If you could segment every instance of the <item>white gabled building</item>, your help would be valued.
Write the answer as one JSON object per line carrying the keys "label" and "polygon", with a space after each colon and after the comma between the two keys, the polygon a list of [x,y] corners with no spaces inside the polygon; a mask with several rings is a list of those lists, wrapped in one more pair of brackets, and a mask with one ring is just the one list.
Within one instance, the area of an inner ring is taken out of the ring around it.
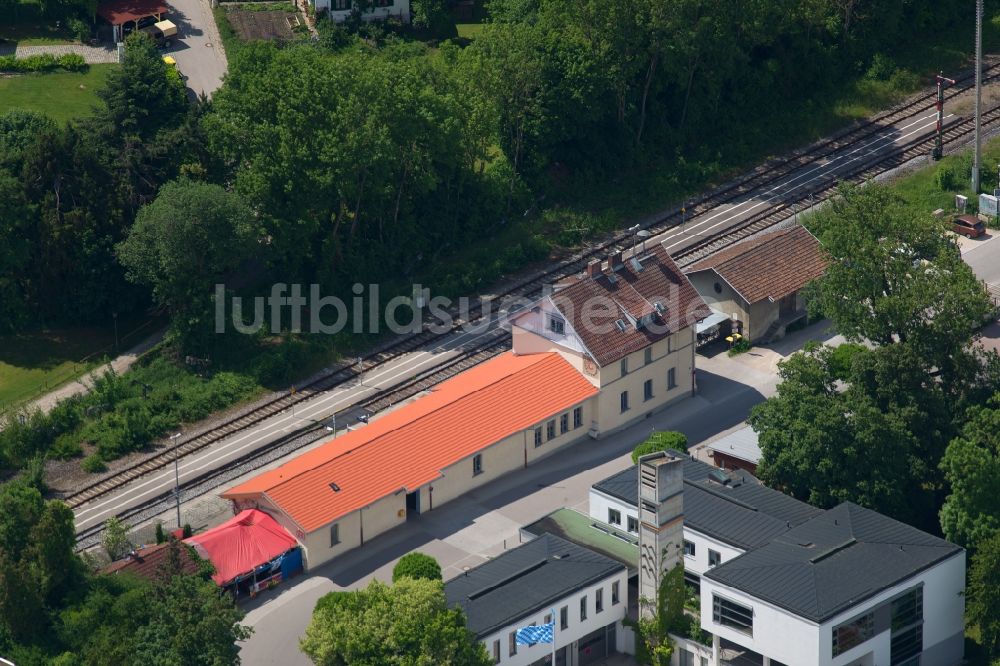
{"label": "white gabled building", "polygon": [[359,7],[362,20],[369,21],[396,18],[405,23],[410,23],[410,0],[372,0],[360,3],[356,0],[312,0],[316,13],[327,12],[330,18],[337,22],[342,22],[348,19],[355,6]]}
{"label": "white gabled building", "polygon": [[468,627],[486,647],[494,663],[509,666],[526,666],[551,662],[553,644],[517,645],[515,639],[516,630],[533,624],[540,625],[555,621],[554,635],[557,664],[564,666],[582,665],[619,651],[622,640],[622,621],[626,615],[628,588],[627,567],[622,563],[551,534],[546,533],[446,582],[445,592],[449,605],[461,607],[466,614]]}
{"label": "white gabled building", "polygon": [[[964,646],[965,551],[960,547],[865,508],[847,502],[824,512],[766,487],[745,471],[722,471],[687,457],[684,462],[684,561],[686,581],[699,591],[702,628],[712,636],[711,649],[698,650],[711,665],[814,666],[952,666],[962,661]],[[590,497],[590,517],[633,533],[637,518],[638,473],[635,465],[592,486]],[[682,648],[678,653],[678,664],[699,664],[701,660]]]}

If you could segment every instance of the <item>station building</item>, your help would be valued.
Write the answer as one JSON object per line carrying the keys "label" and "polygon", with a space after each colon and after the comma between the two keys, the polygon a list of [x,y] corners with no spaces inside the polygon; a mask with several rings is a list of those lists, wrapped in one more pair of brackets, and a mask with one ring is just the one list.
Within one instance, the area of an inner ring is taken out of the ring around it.
{"label": "station building", "polygon": [[513,319],[513,350],[476,366],[440,384],[428,394],[221,494],[233,502],[234,510],[259,509],[271,515],[302,544],[306,569],[322,564],[408,520],[588,436],[594,438],[627,425],[692,393],[694,386],[695,323],[709,312],[687,279],[660,246],[649,252],[637,252],[625,263],[620,252],[610,257],[605,268],[593,261],[584,274]]}

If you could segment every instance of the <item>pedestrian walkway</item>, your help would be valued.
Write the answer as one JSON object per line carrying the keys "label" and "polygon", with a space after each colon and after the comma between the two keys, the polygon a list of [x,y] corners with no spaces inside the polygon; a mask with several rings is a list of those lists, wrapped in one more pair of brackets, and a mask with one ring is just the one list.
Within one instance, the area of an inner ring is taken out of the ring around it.
{"label": "pedestrian walkway", "polygon": [[57,57],[69,54],[77,54],[82,56],[88,64],[118,63],[117,50],[111,46],[88,46],[81,44],[49,45],[15,45],[5,42],[0,45],[0,56],[14,55],[18,58],[24,58],[35,55],[50,54]]}
{"label": "pedestrian walkway", "polygon": [[113,359],[109,363],[95,369],[91,372],[35,400],[30,404],[30,408],[36,408],[46,413],[54,407],[58,402],[71,396],[88,392],[91,387],[86,380],[92,375],[101,375],[111,368],[118,374],[122,374],[145,352],[161,341],[166,330],[160,330],[150,336],[124,353]]}

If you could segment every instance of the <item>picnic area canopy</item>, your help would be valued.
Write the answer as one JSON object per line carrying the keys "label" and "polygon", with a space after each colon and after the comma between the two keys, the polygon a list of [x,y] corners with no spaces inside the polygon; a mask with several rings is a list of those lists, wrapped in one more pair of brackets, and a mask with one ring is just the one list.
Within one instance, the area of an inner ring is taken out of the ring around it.
{"label": "picnic area canopy", "polygon": [[225,585],[242,574],[248,573],[298,545],[295,538],[268,514],[254,509],[244,510],[226,523],[186,539],[185,543],[192,545],[201,556],[211,561],[217,571],[212,577],[219,586]]}
{"label": "picnic area canopy", "polygon": [[97,14],[114,26],[121,25],[136,21],[149,16],[155,16],[160,17],[168,11],[167,5],[161,0],[113,0],[109,2],[102,2],[97,9]]}

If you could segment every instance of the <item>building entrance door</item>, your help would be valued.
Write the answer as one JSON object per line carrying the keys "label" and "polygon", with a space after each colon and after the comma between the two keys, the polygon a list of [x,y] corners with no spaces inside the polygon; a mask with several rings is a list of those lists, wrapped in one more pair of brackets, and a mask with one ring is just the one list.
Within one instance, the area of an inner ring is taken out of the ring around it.
{"label": "building entrance door", "polygon": [[406,509],[408,518],[420,514],[419,490],[413,492],[407,493],[406,500]]}

